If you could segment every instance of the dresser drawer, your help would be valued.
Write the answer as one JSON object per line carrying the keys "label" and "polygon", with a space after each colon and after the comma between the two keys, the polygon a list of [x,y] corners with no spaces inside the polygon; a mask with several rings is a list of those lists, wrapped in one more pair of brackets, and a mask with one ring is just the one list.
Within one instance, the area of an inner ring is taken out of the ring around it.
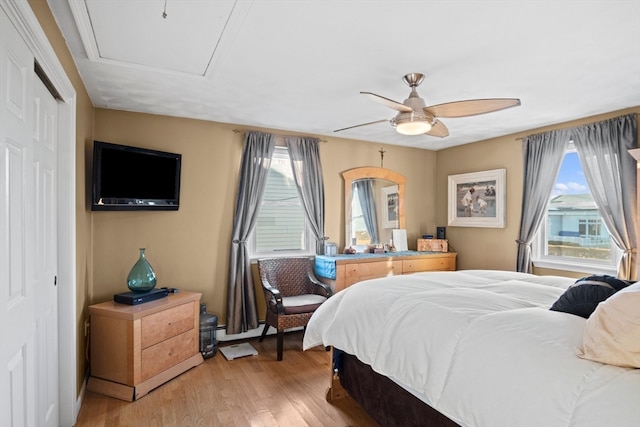
{"label": "dresser drawer", "polygon": [[346,286],[350,286],[356,283],[367,280],[396,275],[398,275],[402,273],[398,270],[399,271],[392,271],[385,274],[385,276],[381,275],[359,276],[349,277],[345,279],[345,284]]}
{"label": "dresser drawer", "polygon": [[188,331],[168,339],[160,343],[142,350],[141,361],[141,380],[144,381],[172,367],[182,361],[192,356],[196,337],[193,331]]}
{"label": "dresser drawer", "polygon": [[409,260],[403,261],[402,270],[403,274],[424,271],[443,271],[455,270],[455,257],[436,257],[436,258]]}
{"label": "dresser drawer", "polygon": [[401,274],[402,272],[402,261],[381,261],[379,262],[374,262],[351,264],[346,265],[345,275],[347,278],[352,277],[383,277],[388,275]]}
{"label": "dresser drawer", "polygon": [[141,348],[144,349],[151,346],[182,333],[194,329],[194,302],[184,304],[180,305],[164,311],[159,312],[146,316],[141,319]]}

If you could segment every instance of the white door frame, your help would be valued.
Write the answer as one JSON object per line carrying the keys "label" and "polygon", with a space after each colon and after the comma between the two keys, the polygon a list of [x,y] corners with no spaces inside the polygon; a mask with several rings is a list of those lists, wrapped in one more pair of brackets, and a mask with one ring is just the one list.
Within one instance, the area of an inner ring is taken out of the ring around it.
{"label": "white door frame", "polygon": [[75,89],[66,74],[51,45],[27,1],[0,0],[0,6],[5,12],[33,54],[35,58],[63,99],[59,104],[58,133],[59,148],[57,165],[58,171],[57,196],[58,266],[58,287],[59,297],[58,308],[59,394],[60,416],[59,425],[64,426],[71,426],[75,424],[81,401],[77,392],[77,359],[76,290],[76,100]]}

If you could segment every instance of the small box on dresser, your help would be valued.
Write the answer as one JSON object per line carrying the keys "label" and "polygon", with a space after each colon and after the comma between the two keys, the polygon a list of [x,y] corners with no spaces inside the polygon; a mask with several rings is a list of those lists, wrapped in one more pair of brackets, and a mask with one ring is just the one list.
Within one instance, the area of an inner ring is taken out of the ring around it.
{"label": "small box on dresser", "polygon": [[181,292],[147,303],[136,305],[126,305],[110,301],[90,306],[89,310],[91,318],[90,355],[90,365],[91,373],[87,386],[88,390],[124,400],[133,401],[145,395],[155,388],[186,371],[202,363],[203,359],[199,351],[199,325],[200,293]]}
{"label": "small box on dresser", "polygon": [[448,241],[445,239],[417,239],[417,250],[420,251],[448,252]]}

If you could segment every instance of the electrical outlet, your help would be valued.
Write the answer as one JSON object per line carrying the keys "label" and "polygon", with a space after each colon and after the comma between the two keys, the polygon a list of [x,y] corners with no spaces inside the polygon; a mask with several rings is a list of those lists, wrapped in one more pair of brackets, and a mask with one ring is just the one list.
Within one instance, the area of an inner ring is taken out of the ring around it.
{"label": "electrical outlet", "polygon": [[85,337],[89,334],[88,333],[90,327],[90,324],[89,319],[85,319],[84,326],[84,335]]}

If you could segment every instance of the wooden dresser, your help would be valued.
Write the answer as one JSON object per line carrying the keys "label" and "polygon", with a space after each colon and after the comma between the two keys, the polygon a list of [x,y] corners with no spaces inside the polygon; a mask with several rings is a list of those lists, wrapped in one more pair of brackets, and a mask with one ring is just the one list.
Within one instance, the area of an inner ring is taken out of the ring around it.
{"label": "wooden dresser", "polygon": [[337,255],[332,257],[326,256],[316,256],[316,265],[315,272],[319,279],[332,287],[333,292],[337,292],[359,281],[392,275],[396,275],[427,271],[452,271],[456,269],[456,252],[431,252],[403,251],[394,253],[376,254]]}
{"label": "wooden dresser", "polygon": [[126,305],[110,301],[90,306],[90,362],[91,374],[87,386],[88,390],[129,401],[135,400],[145,395],[153,389],[193,367],[202,363],[203,359],[199,351],[199,315],[200,293],[180,292],[161,299],[137,305]]}

